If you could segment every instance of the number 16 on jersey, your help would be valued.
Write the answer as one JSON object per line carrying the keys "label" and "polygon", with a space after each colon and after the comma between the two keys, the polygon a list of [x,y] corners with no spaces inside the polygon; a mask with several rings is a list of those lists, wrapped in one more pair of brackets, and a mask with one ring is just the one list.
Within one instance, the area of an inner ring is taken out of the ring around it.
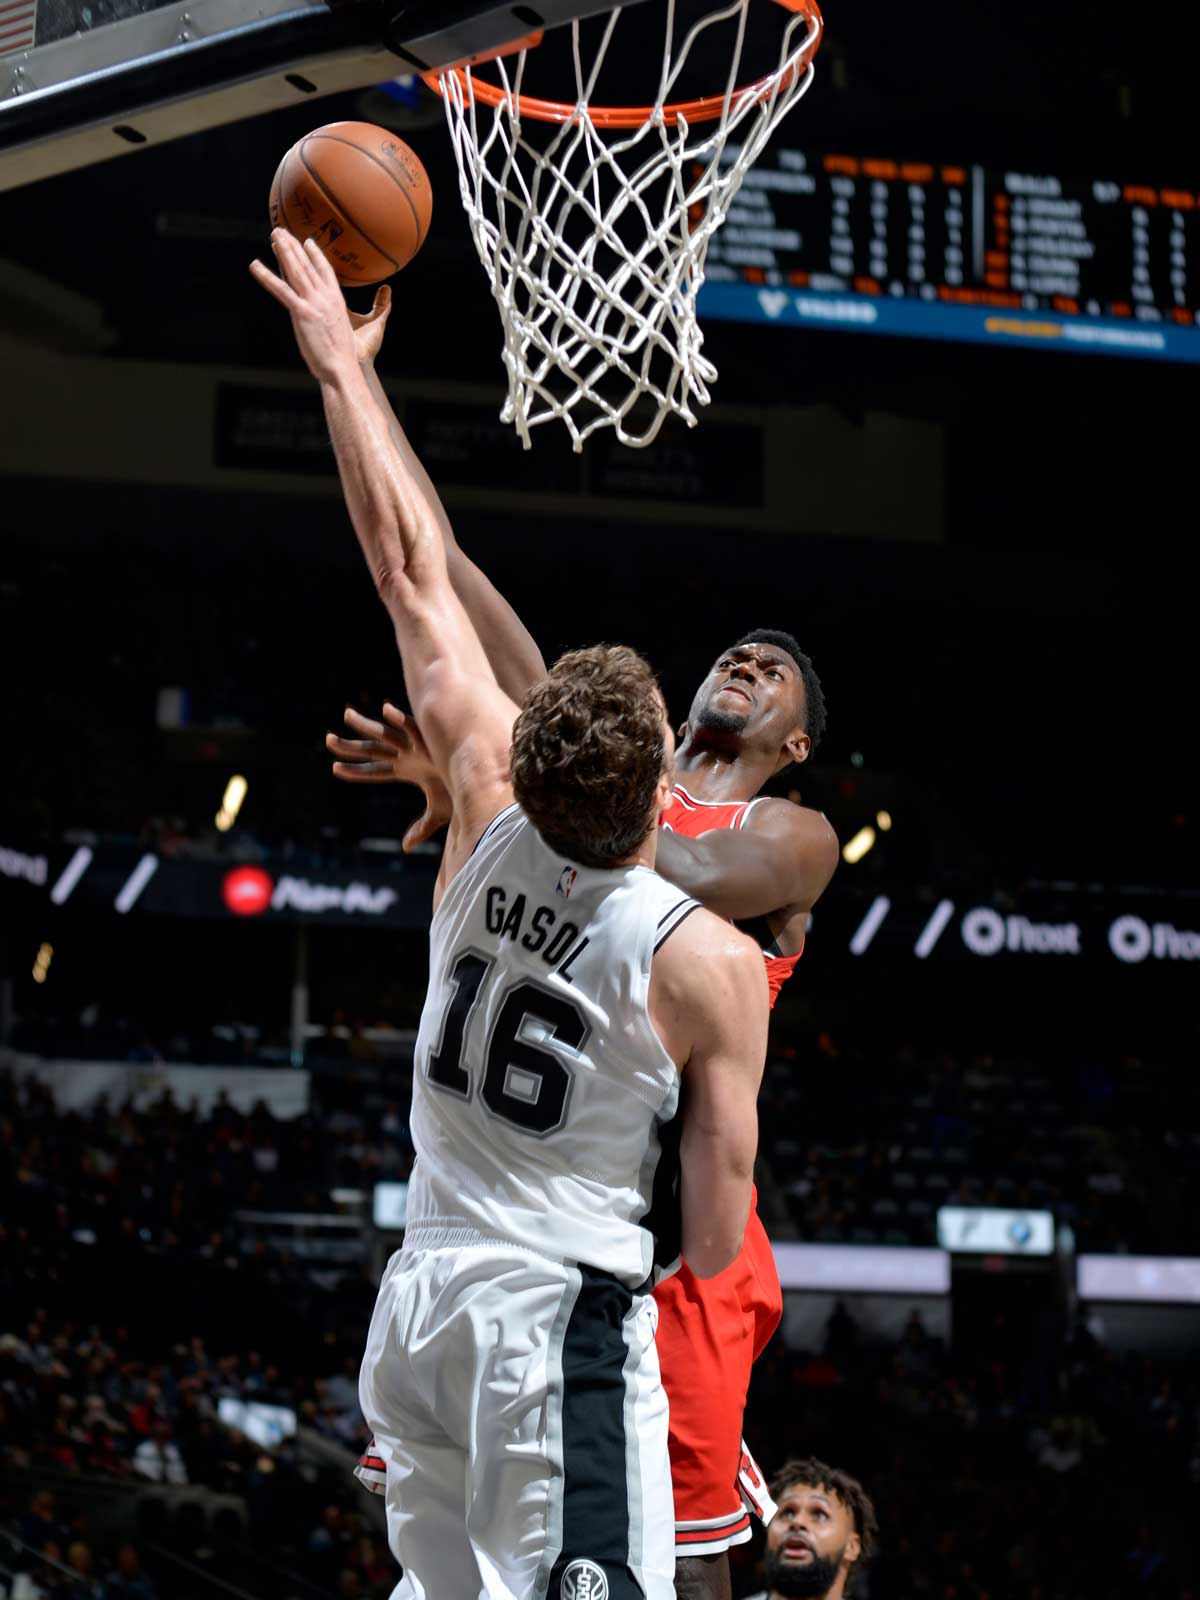
{"label": "number 16 on jersey", "polygon": [[[565,1121],[572,1083],[572,1072],[559,1054],[549,1047],[552,1042],[577,1053],[586,1041],[589,1025],[574,1002],[527,979],[511,986],[503,996],[486,1044],[480,1098],[489,1113],[533,1136],[545,1136],[558,1130]],[[475,1090],[470,1073],[462,1063],[466,1041],[495,961],[469,949],[456,958],[448,981],[454,990],[439,1042],[429,1059],[426,1076],[434,1086],[469,1100]],[[523,1035],[527,1022],[541,1023],[549,1033],[547,1043],[536,1043]]]}

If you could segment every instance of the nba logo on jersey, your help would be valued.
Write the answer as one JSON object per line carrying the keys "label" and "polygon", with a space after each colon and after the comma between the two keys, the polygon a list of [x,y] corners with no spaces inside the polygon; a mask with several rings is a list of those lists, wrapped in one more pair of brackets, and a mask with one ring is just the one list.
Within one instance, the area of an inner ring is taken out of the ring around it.
{"label": "nba logo on jersey", "polygon": [[571,1562],[563,1572],[560,1590],[561,1600],[608,1600],[609,1586],[605,1573],[591,1561],[585,1559]]}
{"label": "nba logo on jersey", "polygon": [[577,877],[576,869],[568,867],[563,869],[556,888],[556,892],[565,898],[569,898],[572,889]]}

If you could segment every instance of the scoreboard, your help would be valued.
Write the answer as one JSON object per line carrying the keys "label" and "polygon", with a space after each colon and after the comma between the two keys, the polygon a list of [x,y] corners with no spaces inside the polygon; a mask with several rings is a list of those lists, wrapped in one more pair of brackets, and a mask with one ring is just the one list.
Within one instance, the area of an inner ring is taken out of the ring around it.
{"label": "scoreboard", "polygon": [[698,300],[700,316],[1183,361],[1200,361],[1200,186],[1190,188],[845,154],[816,154],[783,148],[769,150],[748,173],[709,249],[706,281]]}

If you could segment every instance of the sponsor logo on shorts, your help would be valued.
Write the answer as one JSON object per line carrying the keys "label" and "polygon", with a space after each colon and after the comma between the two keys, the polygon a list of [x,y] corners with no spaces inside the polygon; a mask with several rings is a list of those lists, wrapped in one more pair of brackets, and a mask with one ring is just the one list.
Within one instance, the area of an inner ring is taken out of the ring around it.
{"label": "sponsor logo on shorts", "polygon": [[586,1559],[572,1561],[563,1572],[560,1587],[561,1600],[608,1600],[609,1587],[606,1575],[597,1565]]}

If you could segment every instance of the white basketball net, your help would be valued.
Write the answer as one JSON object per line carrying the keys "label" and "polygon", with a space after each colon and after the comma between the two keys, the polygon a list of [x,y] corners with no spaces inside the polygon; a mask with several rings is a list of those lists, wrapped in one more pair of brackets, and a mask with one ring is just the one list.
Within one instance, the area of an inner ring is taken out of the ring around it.
{"label": "white basketball net", "polygon": [[[537,121],[524,128],[519,103],[528,52],[488,64],[487,74],[500,76],[504,97],[494,110],[478,96],[472,73],[445,73],[440,81],[473,237],[501,315],[509,395],[502,412],[528,449],[533,428],[556,419],[567,426],[577,452],[592,432],[610,427],[625,446],[649,445],[671,413],[695,426],[694,406],[707,405],[717,370],[702,354],[703,336],[695,313],[709,243],[770,134],[812,83],[813,67],[800,67],[820,31],[820,21],[802,11],[788,16],[775,68],[746,92],[737,93],[748,9],[767,0],[729,0],[687,32],[675,49],[675,0],[667,0],[662,71],[654,109],[635,129],[616,131],[596,126],[588,109],[600,70],[619,27],[620,9],[609,14],[594,62],[584,69],[579,22],[572,23],[576,105],[571,119],[555,129]],[[724,22],[737,32],[719,117],[692,127],[663,115],[690,54],[705,30]]]}

